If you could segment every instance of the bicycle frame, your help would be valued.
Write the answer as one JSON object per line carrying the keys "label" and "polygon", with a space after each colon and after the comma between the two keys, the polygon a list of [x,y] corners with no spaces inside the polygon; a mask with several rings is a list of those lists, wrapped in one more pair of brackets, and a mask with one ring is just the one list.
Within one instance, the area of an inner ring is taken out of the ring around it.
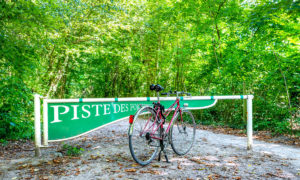
{"label": "bicycle frame", "polygon": [[[150,137],[154,139],[161,140],[165,139],[164,138],[164,136],[160,137],[158,137],[154,135],[155,133],[159,128],[159,127],[163,128],[163,125],[165,121],[166,120],[162,117],[161,112],[160,106],[157,106],[156,113],[155,121],[153,123],[149,128],[145,129],[152,118],[152,116],[149,118],[145,126],[145,127],[140,134],[141,136],[145,131],[147,132],[151,129]],[[175,102],[171,105],[165,113],[165,117],[168,117],[170,113],[176,104],[177,104],[175,111],[171,120],[168,125],[167,129],[165,132],[166,135],[169,131],[173,122],[175,116],[178,112],[179,111],[181,118],[182,116],[182,115],[180,107],[180,102],[178,97]],[[157,120],[162,120],[158,123],[160,124],[155,128],[155,124],[159,121]],[[160,105],[160,101],[158,99],[158,105]]]}

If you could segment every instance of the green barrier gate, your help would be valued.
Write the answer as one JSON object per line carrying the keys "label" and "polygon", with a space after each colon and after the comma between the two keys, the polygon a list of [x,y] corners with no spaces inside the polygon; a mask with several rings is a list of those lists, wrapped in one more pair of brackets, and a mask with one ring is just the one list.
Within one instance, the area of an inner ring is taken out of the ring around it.
{"label": "green barrier gate", "polygon": [[[64,140],[84,134],[103,126],[124,118],[130,115],[135,113],[141,106],[152,106],[153,100],[149,100],[152,98],[145,98],[145,101],[133,101],[136,99],[120,98],[116,98],[111,102],[102,102],[108,99],[81,99],[73,100],[76,102],[57,102],[57,100],[49,100],[45,99],[44,101],[47,105],[47,117],[43,118],[48,121],[48,142],[54,141],[58,141]],[[216,100],[181,100],[181,107],[186,104],[188,109],[194,108],[195,109],[205,108],[209,107],[214,104]],[[171,106],[174,101],[170,100],[162,100],[161,102],[166,108]],[[47,133],[47,128],[43,130]]]}
{"label": "green barrier gate", "polygon": [[[47,146],[48,142],[61,141],[77,137],[95,130],[106,125],[113,123],[128,117],[129,115],[133,115],[141,106],[152,106],[152,103],[157,101],[157,97],[145,97],[141,98],[98,98],[76,99],[43,99],[43,145]],[[180,103],[182,107],[191,110],[208,108],[214,106],[218,99],[248,99],[247,107],[248,115],[247,127],[248,137],[248,149],[251,149],[252,141],[252,95],[242,95],[238,96],[196,96],[192,97],[190,96],[180,97]],[[41,144],[40,107],[40,96],[36,94],[35,97],[35,135],[36,153],[42,145]],[[161,97],[160,102],[164,105],[166,109],[176,100],[176,97]]]}

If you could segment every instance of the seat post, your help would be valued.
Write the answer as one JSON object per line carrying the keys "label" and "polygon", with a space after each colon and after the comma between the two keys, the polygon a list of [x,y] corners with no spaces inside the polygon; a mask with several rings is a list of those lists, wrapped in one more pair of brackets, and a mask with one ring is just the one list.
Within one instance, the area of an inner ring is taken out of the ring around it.
{"label": "seat post", "polygon": [[156,93],[157,93],[158,103],[160,103],[159,94],[158,90]]}

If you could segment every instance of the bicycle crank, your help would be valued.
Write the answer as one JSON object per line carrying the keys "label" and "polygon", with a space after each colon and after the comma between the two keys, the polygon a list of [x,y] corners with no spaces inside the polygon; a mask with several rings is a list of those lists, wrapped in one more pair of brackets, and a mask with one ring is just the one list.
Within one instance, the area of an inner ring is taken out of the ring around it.
{"label": "bicycle crank", "polygon": [[148,142],[149,145],[152,141],[151,137],[149,132],[147,132],[145,136],[145,137]]}

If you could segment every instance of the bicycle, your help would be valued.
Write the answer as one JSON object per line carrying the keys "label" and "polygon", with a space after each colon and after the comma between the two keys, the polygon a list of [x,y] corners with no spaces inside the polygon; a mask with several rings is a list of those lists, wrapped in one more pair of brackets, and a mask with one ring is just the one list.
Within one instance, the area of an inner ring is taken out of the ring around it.
{"label": "bicycle", "polygon": [[[147,106],[142,107],[137,111],[135,115],[131,115],[129,119],[130,126],[128,131],[129,139],[129,146],[132,157],[140,165],[144,166],[150,163],[156,156],[159,149],[160,148],[158,159],[160,161],[162,152],[163,152],[167,163],[169,161],[165,150],[169,143],[174,151],[177,155],[184,155],[189,152],[193,145],[195,138],[196,126],[194,118],[191,112],[185,109],[180,107],[180,99],[179,95],[184,95],[182,94],[190,95],[189,93],[172,91],[165,93],[161,93],[161,95],[169,95],[176,94],[176,101],[165,111],[164,106],[160,103],[159,94],[164,88],[159,85],[151,85],[149,90],[156,90],[158,101],[153,103],[153,107]],[[166,119],[170,114],[174,108],[174,113],[169,123],[165,125]]]}

